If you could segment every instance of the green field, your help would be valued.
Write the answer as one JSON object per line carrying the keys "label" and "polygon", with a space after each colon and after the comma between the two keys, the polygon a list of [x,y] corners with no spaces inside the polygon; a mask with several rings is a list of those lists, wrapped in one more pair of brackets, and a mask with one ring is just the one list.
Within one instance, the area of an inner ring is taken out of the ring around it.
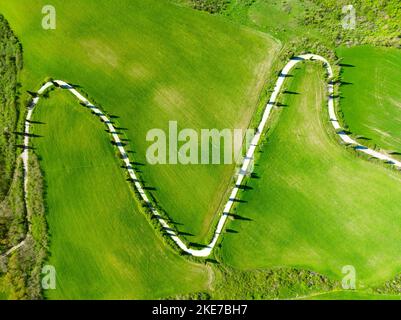
{"label": "green field", "polygon": [[231,222],[229,228],[235,231],[224,234],[221,252],[223,262],[242,269],[265,268],[276,266],[291,266],[313,270],[335,279],[342,279],[342,266],[352,265],[356,268],[358,288],[390,279],[401,270],[400,246],[401,230],[396,222],[401,218],[400,207],[401,203],[400,190],[401,176],[379,164],[375,164],[358,157],[338,144],[328,121],[325,99],[325,87],[321,66],[309,64],[304,68],[295,72],[295,77],[289,80],[289,90],[300,94],[285,94],[281,111],[277,124],[264,146],[254,173],[255,178],[247,183],[251,190],[245,191],[242,198],[247,203],[239,205],[236,214],[243,218]]}
{"label": "green field", "polygon": [[401,133],[400,129],[401,123],[401,71],[399,66],[401,65],[401,50],[393,48],[381,48],[366,46],[360,47],[348,48],[341,48],[337,50],[337,54],[342,59],[343,69],[342,80],[344,84],[341,87],[341,108],[350,131],[365,138],[371,139],[371,142],[386,150],[391,151],[401,152]]}
{"label": "green field", "polygon": [[[266,35],[228,22],[224,19],[186,8],[175,6],[165,1],[140,0],[119,2],[118,6],[108,1],[93,1],[67,2],[59,0],[51,2],[57,11],[57,30],[49,31],[40,28],[42,7],[48,3],[43,0],[1,2],[0,10],[7,18],[24,46],[25,67],[22,81],[25,90],[35,90],[47,75],[78,84],[109,112],[118,117],[119,126],[129,129],[124,131],[137,163],[146,164],[145,153],[150,143],[145,140],[147,131],[154,128],[167,129],[169,120],[176,120],[180,129],[185,128],[246,128],[255,110],[261,89],[270,65],[278,48],[278,43]],[[180,223],[179,230],[195,236],[187,238],[194,242],[205,242],[234,170],[234,165],[164,165],[154,166],[139,166],[146,186],[154,189],[153,193],[159,204],[173,220]],[[200,184],[208,187],[199,189]]]}
{"label": "green field", "polygon": [[233,20],[270,34],[283,41],[287,41],[299,37],[299,35],[316,37],[320,35],[317,29],[311,26],[305,26],[305,22],[306,10],[312,10],[318,8],[310,1],[291,0],[285,1],[276,1],[254,0],[251,5],[246,5],[246,2],[238,1],[232,1],[224,14]]}
{"label": "green field", "polygon": [[[45,291],[44,297],[50,299],[154,299],[181,296],[202,292],[218,298],[297,297],[307,299],[401,299],[398,295],[380,295],[368,290],[382,285],[401,272],[401,230],[398,223],[401,218],[401,175],[382,164],[371,161],[340,145],[329,122],[326,107],[326,82],[321,65],[309,62],[299,66],[287,80],[287,88],[273,114],[266,140],[259,148],[254,173],[248,180],[222,238],[211,261],[222,265],[196,263],[176,253],[149,222],[127,181],[127,175],[103,123],[66,91],[53,91],[41,99],[34,116],[32,146],[39,157],[46,187],[46,212],[50,243],[48,262],[57,269],[57,289]],[[290,52],[300,53],[309,50],[331,54],[338,43],[361,43],[363,39],[393,37],[393,24],[379,37],[380,22],[374,32],[367,27],[375,16],[361,16],[362,27],[349,34],[336,31],[339,9],[327,11],[327,19],[321,20],[323,12],[337,3],[330,0],[322,1],[322,8],[316,0],[264,1],[231,1],[224,12],[213,15],[190,9],[187,0],[121,0],[117,4],[107,0],[51,1],[57,12],[57,30],[41,29],[43,0],[1,1],[0,9],[23,45],[24,63],[21,79],[22,102],[32,98],[26,91],[36,91],[47,77],[64,80],[73,84],[109,115],[119,131],[145,187],[187,241],[199,243],[208,242],[233,180],[236,165],[149,165],[144,155],[151,143],[145,139],[148,130],[156,128],[167,130],[169,121],[178,121],[179,129],[244,129],[257,121],[269,85],[278,77],[274,70]],[[401,53],[400,49],[360,46],[336,48],[342,67],[340,101],[343,120],[352,134],[371,146],[377,145],[398,155],[401,151],[401,70]],[[356,267],[357,291],[321,292],[338,288],[345,264]],[[0,300],[7,298],[8,290],[0,277]],[[360,1],[361,13],[365,14],[368,6]],[[397,288],[397,278],[386,292]],[[378,16],[389,12],[377,9]]]}
{"label": "green field", "polygon": [[33,132],[41,137],[33,139],[33,145],[42,158],[41,165],[44,171],[47,188],[47,218],[50,236],[50,254],[49,264],[54,265],[57,271],[57,290],[45,292],[48,298],[92,298],[96,299],[159,298],[178,293],[189,293],[207,288],[208,270],[204,267],[188,262],[164,245],[138,207],[128,186],[125,173],[101,122],[66,92],[57,91],[50,94],[50,99],[42,100],[33,119],[45,123],[35,125]]}

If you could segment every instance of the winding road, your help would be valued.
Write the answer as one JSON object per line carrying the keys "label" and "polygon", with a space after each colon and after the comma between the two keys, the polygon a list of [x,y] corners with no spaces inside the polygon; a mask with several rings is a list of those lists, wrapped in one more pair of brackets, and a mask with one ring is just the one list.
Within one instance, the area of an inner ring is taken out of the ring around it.
{"label": "winding road", "polygon": [[[25,199],[28,194],[29,148],[30,126],[33,112],[41,97],[50,87],[55,86],[67,90],[89,109],[105,123],[117,147],[125,165],[127,171],[134,184],[136,191],[139,193],[140,197],[150,209],[152,213],[158,220],[169,236],[178,246],[181,250],[193,256],[200,257],[206,257],[210,255],[221,235],[234,203],[244,179],[252,163],[255,151],[265,130],[272,109],[275,104],[283,86],[285,79],[293,68],[300,62],[308,60],[324,62],[323,63],[329,78],[333,78],[333,71],[332,67],[326,59],[318,55],[312,54],[307,54],[291,58],[279,75],[272,94],[264,110],[263,116],[256,130],[256,133],[252,140],[240,169],[236,182],[225,205],[212,239],[208,246],[200,249],[194,249],[187,246],[159,213],[145,192],[139,180],[115,128],[107,116],[98,108],[89,101],[72,86],[65,82],[60,80],[45,83],[39,90],[36,96],[28,108],[25,125],[24,150],[21,156],[23,160],[24,172],[24,181]],[[356,150],[364,153],[370,156],[387,162],[401,169],[401,162],[394,159],[386,155],[365,147],[354,140],[343,131],[341,131],[341,127],[336,116],[334,102],[334,85],[331,81],[328,85],[328,110],[331,124],[336,131],[338,135],[345,144],[352,144]],[[26,239],[6,252],[3,256],[9,255],[19,248],[25,243]],[[27,220],[30,221],[29,215]],[[27,235],[29,238],[30,231]]]}

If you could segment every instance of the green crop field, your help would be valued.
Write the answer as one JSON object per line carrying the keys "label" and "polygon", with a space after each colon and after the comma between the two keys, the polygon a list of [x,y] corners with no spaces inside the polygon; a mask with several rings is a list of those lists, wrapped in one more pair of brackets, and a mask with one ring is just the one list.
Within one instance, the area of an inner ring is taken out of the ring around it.
{"label": "green crop field", "polygon": [[[129,129],[125,132],[136,163],[146,164],[146,150],[150,143],[145,140],[146,134],[152,128],[168,129],[168,121],[178,121],[178,127],[199,130],[203,128],[246,128],[255,110],[263,83],[279,44],[266,35],[190,9],[174,6],[164,1],[120,1],[117,6],[109,1],[94,1],[68,2],[57,0],[51,4],[57,9],[58,28],[50,31],[39,28],[42,17],[41,8],[48,2],[23,0],[0,3],[0,10],[7,18],[24,46],[25,68],[23,83],[26,90],[35,90],[45,77],[49,76],[78,84],[109,112],[118,117],[119,126]],[[187,239],[196,242],[205,241],[231,178],[235,166],[219,165],[159,165],[155,166],[148,165],[140,170],[146,186],[152,189],[157,201],[172,219],[180,223],[179,230],[194,236]],[[197,188],[201,183],[208,188]]]}
{"label": "green crop field", "polygon": [[101,122],[66,92],[52,92],[50,98],[41,102],[33,120],[44,123],[35,125],[34,134],[41,136],[34,139],[33,145],[43,159],[41,165],[45,173],[47,189],[48,220],[50,237],[50,253],[49,264],[56,266],[58,289],[48,291],[48,298],[92,298],[96,299],[159,298],[177,293],[198,291],[207,288],[208,270],[200,265],[188,262],[164,245],[138,207],[128,186],[124,172]]}
{"label": "green crop field", "polygon": [[372,140],[371,142],[386,150],[393,152],[401,152],[401,81],[401,70],[399,66],[401,65],[401,50],[393,48],[380,48],[368,46],[361,46],[363,47],[343,48],[338,49],[338,56],[342,59],[343,69],[342,80],[344,84],[341,87],[341,109],[343,113],[350,131],[356,134]]}
{"label": "green crop field", "polygon": [[224,237],[221,254],[224,262],[241,269],[262,268],[287,265],[315,270],[338,280],[344,276],[341,272],[343,266],[351,265],[355,266],[359,286],[377,284],[394,276],[401,271],[400,245],[401,231],[396,223],[401,217],[400,209],[401,203],[400,190],[401,176],[379,164],[373,164],[346,151],[333,137],[333,129],[329,127],[325,101],[324,81],[321,66],[308,64],[304,69],[298,70],[290,81],[289,90],[299,94],[285,94],[281,113],[276,127],[263,147],[255,172],[256,177],[247,183],[252,190],[244,192],[243,199],[246,203],[238,206],[236,214],[248,220],[234,220],[229,227],[238,233],[227,233]]}
{"label": "green crop field", "polygon": [[[9,0],[0,2],[0,82],[3,89],[0,93],[0,149],[5,151],[0,164],[4,173],[0,183],[0,299],[313,299],[320,300],[401,299],[401,174],[387,164],[373,160],[341,142],[330,122],[327,110],[327,79],[320,62],[301,62],[288,76],[269,120],[267,130],[256,150],[254,172],[245,179],[226,224],[209,257],[192,257],[175,246],[138,197],[111,136],[102,121],[66,90],[53,89],[42,96],[33,115],[30,129],[29,174],[24,176],[24,126],[25,108],[45,81],[59,79],[68,82],[103,111],[112,121],[147,194],[181,239],[193,249],[209,243],[239,170],[239,164],[150,164],[145,154],[153,142],[145,140],[151,129],[161,129],[168,136],[169,122],[176,121],[179,129],[252,129],[256,127],[282,68],[291,57],[311,53],[325,57],[333,67],[334,96],[341,125],[360,143],[401,160],[401,44],[399,3],[394,0],[354,0],[356,15],[353,27],[344,26],[344,5],[349,5],[348,0],[294,0],[278,1],[256,0],[51,0]],[[56,9],[57,25],[53,31],[42,28],[43,7],[50,4]],[[42,286],[44,264],[54,266],[56,271],[56,290],[49,290]],[[354,266],[356,274],[356,290],[343,290],[344,266]]]}
{"label": "green crop field", "polygon": [[254,28],[268,33],[281,40],[286,41],[297,37],[301,34],[307,36],[316,36],[320,33],[316,29],[306,27],[304,18],[308,9],[317,7],[310,1],[291,0],[287,1],[276,1],[254,0],[251,6],[247,5],[245,1],[232,1],[228,7],[225,13],[232,19]]}

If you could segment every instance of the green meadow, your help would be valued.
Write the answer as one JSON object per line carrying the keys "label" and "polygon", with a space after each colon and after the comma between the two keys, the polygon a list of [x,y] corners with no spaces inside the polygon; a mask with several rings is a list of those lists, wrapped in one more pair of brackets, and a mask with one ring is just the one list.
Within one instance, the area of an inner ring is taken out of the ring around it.
{"label": "green meadow", "polygon": [[245,203],[238,205],[236,213],[240,218],[229,223],[231,231],[224,235],[220,256],[225,263],[238,268],[247,269],[289,266],[317,271],[335,280],[342,280],[342,267],[348,265],[355,266],[358,288],[378,284],[391,278],[401,271],[400,245],[401,231],[397,223],[401,218],[400,208],[401,204],[400,174],[387,168],[381,164],[376,164],[356,156],[354,151],[347,151],[336,139],[327,116],[325,82],[321,66],[310,63],[294,72],[294,77],[287,80],[289,91],[297,94],[284,94],[279,112],[278,122],[261,149],[254,175],[248,182],[248,190],[244,191],[242,199]]}
{"label": "green meadow", "polygon": [[[46,214],[50,238],[48,263],[57,269],[57,289],[44,292],[47,299],[154,299],[203,293],[215,294],[215,288],[225,281],[224,266],[233,267],[229,287],[244,293],[252,285],[262,291],[265,272],[283,267],[317,272],[337,283],[343,278],[342,267],[350,264],[356,268],[357,290],[328,292],[299,298],[312,299],[399,299],[399,296],[381,295],[365,290],[382,284],[401,272],[401,230],[397,222],[401,220],[401,174],[383,165],[358,156],[354,151],[340,144],[329,122],[326,106],[326,81],[322,66],[309,62],[298,66],[287,80],[286,89],[273,113],[267,137],[258,150],[254,173],[248,180],[214,255],[221,268],[195,262],[178,254],[149,222],[127,181],[127,175],[103,123],[66,91],[56,90],[42,98],[34,114],[32,146],[39,157],[46,187]],[[117,4],[107,0],[64,1],[52,0],[57,14],[57,30],[43,30],[41,8],[49,3],[44,0],[1,1],[0,9],[23,45],[22,101],[32,98],[25,91],[36,91],[49,76],[73,84],[111,117],[148,192],[171,219],[184,239],[199,244],[208,242],[234,180],[235,165],[151,165],[147,163],[146,150],[153,143],[145,140],[150,129],[161,129],[168,133],[169,121],[178,121],[178,129],[245,129],[256,120],[266,95],[266,82],[276,80],[280,54],[286,54],[290,41],[320,40],[334,49],[336,11],[330,12],[324,22],[317,23],[323,14],[316,1],[289,0],[284,2],[256,0],[251,2],[231,1],[224,12],[214,15],[190,9],[187,0],[120,0]],[[336,48],[342,68],[339,102],[343,119],[351,133],[365,143],[396,153],[401,152],[401,91],[400,76],[401,54],[399,49],[359,46]],[[297,289],[316,293],[305,283],[291,285],[295,273],[277,273],[276,277],[291,298]],[[257,282],[244,283],[251,278],[239,276],[243,270],[259,270]],[[9,294],[0,277],[0,300]]]}
{"label": "green meadow", "polygon": [[25,90],[36,90],[43,79],[49,76],[77,84],[108,112],[114,115],[120,126],[126,129],[125,134],[143,180],[160,205],[177,224],[180,231],[192,236],[187,236],[189,241],[206,242],[234,169],[235,165],[148,165],[145,157],[147,148],[151,143],[146,141],[146,133],[153,128],[168,129],[168,121],[177,121],[179,129],[192,128],[196,130],[204,128],[247,128],[254,111],[271,63],[280,45],[267,35],[227,22],[223,17],[214,17],[202,12],[176,6],[166,1],[137,0],[133,1],[123,0],[116,5],[108,1],[91,0],[78,2],[52,1],[57,13],[57,30],[45,30],[41,28],[42,7],[48,3],[43,0],[32,1],[24,0],[0,3],[0,10],[7,18],[23,45],[25,65],[22,82]]}
{"label": "green meadow", "polygon": [[[153,128],[167,129],[169,120],[176,120],[180,128],[246,128],[255,110],[262,87],[279,44],[268,36],[203,13],[171,5],[165,1],[120,1],[118,6],[107,1],[82,1],[78,3],[57,0],[52,3],[57,13],[57,29],[50,31],[41,29],[41,10],[47,1],[1,2],[0,10],[7,18],[23,45],[24,55],[23,90],[36,91],[47,76],[75,83],[113,117],[121,131],[146,187],[150,188],[158,203],[187,235],[192,235],[190,241],[205,241],[231,178],[234,166],[217,166],[146,165],[145,153],[150,143],[145,141],[146,133]],[[33,120],[43,123],[34,125],[34,133],[42,137],[34,140],[35,151],[40,157],[46,183],[46,200],[50,240],[50,263],[57,267],[58,289],[45,294],[47,298],[154,298],[206,290],[210,270],[185,260],[166,246],[142,213],[128,186],[124,172],[102,124],[65,92],[50,93],[50,100],[41,100]]]}
{"label": "green meadow", "polygon": [[55,266],[57,273],[57,289],[46,291],[46,297],[53,299],[106,299],[159,298],[184,292],[188,293],[206,289],[210,271],[201,265],[192,263],[175,253],[169,246],[165,245],[145,217],[135,200],[126,180],[127,176],[104,129],[104,124],[86,108],[82,106],[67,92],[55,91],[50,94],[50,98],[41,101],[33,120],[41,123],[35,125],[33,133],[39,137],[33,138],[33,146],[41,157],[41,166],[44,172],[47,189],[47,218],[50,236],[50,255],[48,263]]}
{"label": "green meadow", "polygon": [[400,129],[401,123],[401,50],[394,48],[382,48],[367,46],[348,48],[339,48],[337,52],[343,66],[341,92],[341,109],[350,131],[366,139],[380,147],[391,152],[401,152],[401,133]]}

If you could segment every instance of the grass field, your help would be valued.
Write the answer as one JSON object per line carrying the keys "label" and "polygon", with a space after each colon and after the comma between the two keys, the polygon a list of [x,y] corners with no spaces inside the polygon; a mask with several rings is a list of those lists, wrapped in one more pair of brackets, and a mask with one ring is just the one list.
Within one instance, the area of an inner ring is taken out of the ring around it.
{"label": "grass field", "polygon": [[[48,3],[43,0],[29,1],[1,2],[0,10],[10,22],[24,46],[25,69],[23,81],[25,90],[34,90],[47,75],[78,84],[108,111],[117,117],[121,127],[128,128],[125,133],[137,163],[146,164],[145,153],[150,143],[145,141],[146,133],[153,128],[168,129],[168,120],[177,120],[179,128],[246,128],[252,116],[269,67],[279,45],[268,36],[228,22],[224,18],[173,5],[165,1],[137,0],[133,1],[123,0],[117,5],[108,1],[93,1],[68,2],[56,0],[51,3],[57,9],[57,29],[53,31],[43,30],[40,25],[42,17],[41,8]],[[153,193],[161,207],[176,221],[180,223],[179,230],[194,235],[189,241],[199,242],[205,240],[234,170],[232,165],[200,166],[161,165],[157,166],[140,166],[146,186],[154,189]],[[208,188],[198,188],[201,184]]]}
{"label": "grass field", "polygon": [[[167,129],[169,121],[178,121],[179,128],[246,128],[254,113],[265,79],[277,76],[268,72],[282,45],[262,31],[268,32],[284,42],[303,37],[321,38],[319,28],[304,25],[305,4],[297,0],[280,3],[257,0],[250,7],[233,1],[226,13],[231,20],[173,5],[167,0],[120,0],[118,5],[105,0],[66,1],[52,0],[57,12],[57,30],[47,31],[40,27],[45,0],[0,2],[0,11],[9,21],[24,46],[23,91],[38,89],[44,78],[50,76],[77,84],[110,114],[122,132],[145,185],[190,242],[206,242],[234,172],[234,165],[165,165],[153,166],[146,164],[146,133],[153,128]],[[243,270],[276,268],[282,266],[313,270],[336,280],[342,279],[342,266],[352,265],[356,268],[358,289],[379,285],[401,271],[401,231],[399,227],[401,198],[401,175],[382,166],[362,159],[338,144],[328,121],[323,72],[318,65],[309,64],[296,70],[289,80],[289,91],[298,94],[284,94],[281,107],[275,113],[274,127],[263,147],[252,178],[235,212],[238,219],[229,222],[216,258],[228,265]],[[50,299],[160,298],[208,290],[215,275],[211,269],[183,258],[166,245],[146,219],[128,187],[124,171],[102,123],[66,92],[57,91],[41,101],[34,116],[35,150],[40,157],[46,183],[47,218],[50,232],[50,263],[57,269],[57,289],[44,294]],[[344,66],[341,105],[345,120],[353,133],[362,135],[383,148],[400,152],[401,92],[399,83],[401,55],[399,50],[360,47],[337,49]],[[369,294],[365,291],[347,292],[340,291],[307,297],[317,299],[399,299],[399,296]],[[7,297],[2,292],[0,278],[0,299]],[[308,1],[307,8],[316,8]]]}
{"label": "grass field", "polygon": [[291,266],[313,270],[329,276],[333,279],[342,279],[342,266],[352,265],[356,268],[358,288],[388,280],[401,270],[400,245],[401,231],[397,222],[401,219],[400,206],[401,175],[378,164],[374,164],[355,156],[351,151],[347,151],[336,141],[328,120],[325,99],[325,88],[321,66],[309,64],[301,70],[296,71],[295,77],[290,79],[289,90],[300,94],[284,94],[283,104],[277,125],[264,146],[255,170],[255,178],[249,181],[248,186],[253,189],[244,192],[243,199],[246,203],[238,206],[236,214],[243,218],[229,223],[231,231],[226,233],[223,239],[221,253],[222,260],[228,264],[242,269],[265,268],[276,266]]}
{"label": "grass field", "polygon": [[185,292],[189,293],[207,288],[208,270],[201,266],[189,262],[172,251],[167,245],[163,245],[160,239],[139,210],[126,181],[126,176],[102,123],[85,108],[80,105],[66,92],[57,91],[50,94],[50,99],[42,100],[33,119],[45,124],[35,124],[33,132],[41,137],[33,139],[33,144],[42,158],[41,165],[45,173],[47,188],[48,221],[50,236],[50,264],[56,266],[57,276],[57,290],[45,292],[48,298],[92,298],[96,299],[159,298]]}
{"label": "grass field", "polygon": [[399,67],[401,64],[401,50],[393,48],[381,48],[366,46],[361,47],[347,48],[341,48],[337,50],[338,56],[342,58],[342,64],[351,66],[343,68],[342,80],[345,84],[341,86],[341,108],[350,131],[369,139],[380,147],[390,151],[401,152],[401,130],[400,132],[401,118],[401,71]]}
{"label": "grass field", "polygon": [[306,27],[304,17],[306,14],[306,10],[311,10],[317,7],[309,1],[292,0],[284,1],[274,1],[256,0],[250,5],[246,5],[246,2],[236,1],[232,1],[224,14],[229,16],[233,20],[241,23],[250,27],[270,34],[283,41],[287,41],[297,37],[301,34],[304,36],[311,36],[315,37],[319,35],[318,30],[310,26]]}

